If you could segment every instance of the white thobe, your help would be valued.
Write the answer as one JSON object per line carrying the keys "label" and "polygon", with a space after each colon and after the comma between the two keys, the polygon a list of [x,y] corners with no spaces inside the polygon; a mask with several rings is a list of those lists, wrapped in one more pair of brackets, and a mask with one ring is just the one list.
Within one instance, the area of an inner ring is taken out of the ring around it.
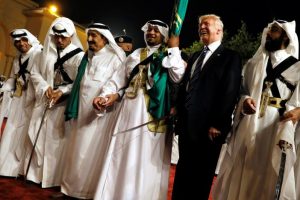
{"label": "white thobe", "polygon": [[[94,200],[110,200],[114,199],[123,200],[154,200],[167,199],[168,185],[172,143],[172,134],[150,132],[146,125],[124,133],[118,133],[149,121],[149,114],[145,98],[144,90],[140,88],[135,98],[131,99],[124,95],[121,102],[119,115],[116,118],[116,124],[113,130],[113,135],[106,158],[105,165],[101,174]],[[118,78],[112,79],[111,84],[104,88],[104,93],[108,93],[118,88],[122,88],[125,84],[132,70],[140,61],[140,56],[142,49],[138,49],[126,58],[123,74],[118,76]],[[168,56],[164,58],[163,63],[164,67],[168,68],[169,77],[175,82],[179,82],[184,74],[184,63],[180,56],[180,52],[178,48],[170,48]],[[152,54],[159,47],[149,48],[148,55]],[[148,77],[148,86],[151,81],[151,77]],[[149,63],[147,66],[149,75]]]}
{"label": "white thobe", "polygon": [[300,125],[298,121],[298,125],[296,129],[295,141],[296,155],[296,160],[294,168],[295,174],[295,182],[296,194],[296,198],[297,200],[300,199]]}
{"label": "white thobe", "polygon": [[104,160],[103,159],[109,144],[110,138],[111,138],[109,129],[110,125],[114,120],[110,120],[113,114],[114,108],[108,112],[102,117],[98,117],[96,110],[92,107],[93,99],[99,95],[104,84],[111,78],[114,73],[121,69],[122,65],[122,62],[114,52],[111,47],[107,45],[91,57],[92,52],[89,52],[88,64],[83,77],[80,83],[79,105],[78,118],[71,122],[72,129],[67,150],[62,182],[61,191],[65,194],[72,197],[88,199],[93,198]]}
{"label": "white thobe", "polygon": [[[235,132],[230,139],[228,146],[214,189],[214,199],[223,200],[238,200],[242,199],[253,200],[261,200],[274,199],[275,195],[275,189],[278,179],[278,174],[280,165],[281,153],[278,143],[281,139],[293,145],[292,149],[288,149],[286,155],[286,161],[280,199],[284,199],[295,200],[295,183],[294,172],[295,152],[294,137],[296,125],[293,125],[291,121],[285,122],[280,122],[280,116],[277,108],[269,106],[268,105],[264,116],[259,119],[260,99],[263,85],[263,81],[266,76],[266,66],[257,64],[257,60],[253,59],[245,66],[244,81],[244,86],[247,96],[243,97],[240,102],[240,107],[244,99],[250,96],[256,103],[256,113],[252,115],[247,115],[242,118]],[[297,86],[290,99],[286,104],[286,111],[290,110],[300,105],[299,99],[300,91],[299,85],[300,75],[300,63],[298,62],[290,67],[281,74],[290,83]],[[284,50],[279,50],[270,56],[274,68],[281,62],[289,56]],[[291,92],[287,87],[286,84],[276,79],[276,82],[282,99],[289,99]],[[237,112],[237,117],[241,114]],[[262,58],[267,60],[267,57]]]}
{"label": "white thobe", "polygon": [[[53,88],[54,74],[54,64],[57,59],[57,55],[55,51],[47,56],[47,61],[46,66],[40,66],[36,65],[31,77],[34,85],[36,97],[37,99],[32,114],[32,118],[30,122],[29,132],[28,133],[30,138],[31,144],[28,148],[27,158],[24,169],[26,173],[29,158],[32,148],[37,136],[38,130],[41,124],[42,123],[41,129],[39,135],[32,159],[27,177],[27,179],[37,183],[42,183],[43,188],[47,187],[60,186],[61,181],[63,164],[62,155],[65,145],[66,140],[64,114],[66,101],[55,105],[46,112],[45,119],[41,122],[43,113],[45,109],[46,100],[45,93],[49,86]],[[66,72],[73,81],[76,76],[78,67],[85,52],[80,52],[64,62],[63,67]],[[69,44],[60,54],[62,58],[67,53],[77,48],[74,44]],[[58,87],[65,94],[70,92],[72,84],[67,85]]]}
{"label": "white thobe", "polygon": [[[20,68],[19,63],[19,56],[14,59],[10,77],[7,81],[3,86],[5,93],[1,110],[2,118],[1,116],[0,125],[3,121],[3,117],[8,117],[4,131],[1,139],[0,150],[0,175],[7,176],[12,176],[16,177],[20,174],[22,174],[23,163],[25,154],[25,149],[24,144],[27,138],[27,134],[32,111],[35,100],[34,91],[31,79],[30,78],[30,74],[25,75],[28,82],[27,89],[22,91],[22,96],[18,97],[11,96],[15,87],[15,74],[17,74]],[[22,54],[21,59],[21,63],[24,63],[28,58],[29,60],[26,70],[30,73],[32,70],[33,63],[36,61],[36,57],[40,50],[41,49],[37,49],[31,48],[26,54]],[[21,76],[20,79],[23,80]]]}

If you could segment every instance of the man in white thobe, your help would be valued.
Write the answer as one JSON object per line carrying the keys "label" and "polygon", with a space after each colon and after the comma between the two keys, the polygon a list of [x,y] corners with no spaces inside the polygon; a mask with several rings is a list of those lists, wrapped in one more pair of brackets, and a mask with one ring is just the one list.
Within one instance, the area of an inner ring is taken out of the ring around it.
{"label": "man in white thobe", "polygon": [[62,193],[68,196],[83,199],[89,199],[93,198],[104,160],[103,159],[109,144],[111,136],[108,130],[114,119],[110,120],[114,110],[113,109],[103,117],[92,106],[93,99],[99,95],[103,87],[111,78],[114,73],[121,70],[123,60],[125,59],[125,53],[116,43],[109,29],[109,27],[101,23],[92,23],[86,30],[89,49],[86,53],[79,67],[78,73],[72,89],[71,95],[65,112],[66,120],[70,120],[72,128],[66,153],[66,157],[61,188]]}
{"label": "man in white thobe", "polygon": [[[228,147],[218,175],[216,184],[214,187],[214,199],[223,200],[238,200],[242,199],[253,200],[280,199],[296,199],[296,192],[294,172],[294,165],[296,157],[294,137],[296,125],[291,121],[279,121],[285,112],[300,106],[300,101],[299,97],[300,91],[299,85],[300,75],[300,62],[297,61],[298,55],[298,38],[295,31],[295,21],[289,22],[279,20],[275,20],[266,27],[263,32],[261,45],[255,55],[246,64],[244,68],[244,81],[243,85],[245,92],[239,103],[235,119],[241,118],[237,126],[234,124],[233,134],[229,140]],[[286,161],[281,163],[282,151],[286,151]],[[285,166],[284,171],[280,170],[281,166]]]}
{"label": "man in white thobe", "polygon": [[[60,186],[61,182],[63,163],[63,152],[66,141],[66,128],[64,118],[64,114],[66,102],[63,97],[71,92],[72,83],[75,78],[77,73],[77,69],[84,54],[82,50],[82,46],[77,35],[74,24],[70,19],[63,17],[59,17],[53,21],[49,29],[44,42],[44,48],[39,62],[34,69],[31,76],[34,86],[37,100],[34,107],[29,129],[29,133],[31,144],[28,148],[29,153],[25,164],[25,175],[27,172],[27,179],[37,183],[41,183],[43,188],[47,187]],[[43,114],[49,101],[53,107],[48,109],[43,120]],[[37,142],[34,151],[31,150],[37,138]],[[29,155],[34,152],[31,161]]]}
{"label": "man in white thobe", "polygon": [[1,89],[5,93],[3,103],[1,109],[0,125],[4,122],[4,117],[9,116],[6,122],[5,128],[2,134],[0,146],[0,175],[17,177],[20,173],[22,174],[23,163],[25,154],[25,149],[24,144],[28,136],[27,135],[29,124],[35,99],[34,91],[30,75],[32,70],[33,64],[36,60],[37,55],[41,52],[42,47],[36,37],[27,30],[25,29],[16,29],[11,32],[12,41],[17,50],[17,54],[14,59],[11,73],[9,78],[3,85]]}
{"label": "man in white thobe", "polygon": [[[122,73],[118,74],[104,87],[103,92],[100,97],[95,99],[94,104],[101,111],[112,103],[112,97],[106,94],[116,93],[121,88],[126,87],[125,93],[120,103],[120,108],[119,113],[115,119],[116,124],[112,131],[113,135],[98,185],[94,200],[109,200],[113,199],[124,200],[133,199],[154,200],[167,199],[168,185],[172,143],[172,133],[168,133],[165,119],[170,113],[170,82],[179,82],[184,74],[185,67],[178,48],[179,42],[179,38],[172,36],[169,40],[169,48],[166,47],[169,29],[167,24],[159,20],[149,20],[142,28],[146,45],[146,48],[139,48],[129,55],[125,61]],[[152,123],[144,124],[150,121],[154,121]]]}

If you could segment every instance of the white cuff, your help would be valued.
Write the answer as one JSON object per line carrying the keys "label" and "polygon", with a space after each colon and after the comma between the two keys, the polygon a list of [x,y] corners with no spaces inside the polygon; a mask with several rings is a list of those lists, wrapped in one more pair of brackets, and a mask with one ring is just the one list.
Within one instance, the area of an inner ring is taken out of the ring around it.
{"label": "white cuff", "polygon": [[174,48],[169,48],[168,51],[168,56],[165,57],[162,62],[163,67],[168,68],[180,68],[182,65],[183,61],[181,57],[179,48],[177,47],[172,47]]}

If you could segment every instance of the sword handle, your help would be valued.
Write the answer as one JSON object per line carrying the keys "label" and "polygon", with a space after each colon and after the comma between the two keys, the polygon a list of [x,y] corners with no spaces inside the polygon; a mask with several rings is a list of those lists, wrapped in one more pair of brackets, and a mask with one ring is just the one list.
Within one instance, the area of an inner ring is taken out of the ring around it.
{"label": "sword handle", "polygon": [[269,97],[268,93],[263,92],[261,98],[259,113],[259,116],[260,118],[264,116],[265,114],[266,109],[268,104],[269,98]]}
{"label": "sword handle", "polygon": [[271,87],[273,83],[268,81],[265,82],[266,86],[266,87],[262,93],[261,98],[260,105],[260,109],[259,109],[260,111],[259,116],[260,118],[264,116],[269,102],[269,96],[270,98],[269,92]]}
{"label": "sword handle", "polygon": [[53,104],[53,99],[50,99],[46,101],[45,106],[48,110],[50,108],[53,107],[54,103]]}

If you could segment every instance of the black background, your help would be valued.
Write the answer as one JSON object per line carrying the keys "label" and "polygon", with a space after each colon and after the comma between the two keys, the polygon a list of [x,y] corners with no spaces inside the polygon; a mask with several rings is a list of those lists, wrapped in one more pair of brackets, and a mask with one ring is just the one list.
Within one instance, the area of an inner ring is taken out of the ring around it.
{"label": "black background", "polygon": [[[174,4],[174,0],[113,0],[56,0],[52,1],[48,0],[34,0],[42,6],[46,6],[54,2],[59,8],[58,13],[71,19],[75,22],[85,26],[93,22],[98,22],[103,23],[109,26],[113,35],[116,36],[122,34],[122,30],[126,29],[127,35],[133,36],[134,42],[134,48],[144,46],[143,33],[141,29],[145,22],[152,19],[159,19],[169,24],[170,22]],[[224,24],[224,28],[230,35],[235,34],[237,29],[241,27],[241,20],[246,23],[249,32],[255,36],[262,31],[265,26],[274,19],[281,19],[290,21],[294,20],[300,24],[300,9],[295,5],[296,1],[287,0],[283,1],[273,0],[239,0],[190,0],[180,36],[180,47],[184,48],[189,46],[195,41],[199,39],[197,31],[198,21],[198,16],[205,14],[216,14],[220,16]],[[298,34],[300,28],[296,25]]]}

